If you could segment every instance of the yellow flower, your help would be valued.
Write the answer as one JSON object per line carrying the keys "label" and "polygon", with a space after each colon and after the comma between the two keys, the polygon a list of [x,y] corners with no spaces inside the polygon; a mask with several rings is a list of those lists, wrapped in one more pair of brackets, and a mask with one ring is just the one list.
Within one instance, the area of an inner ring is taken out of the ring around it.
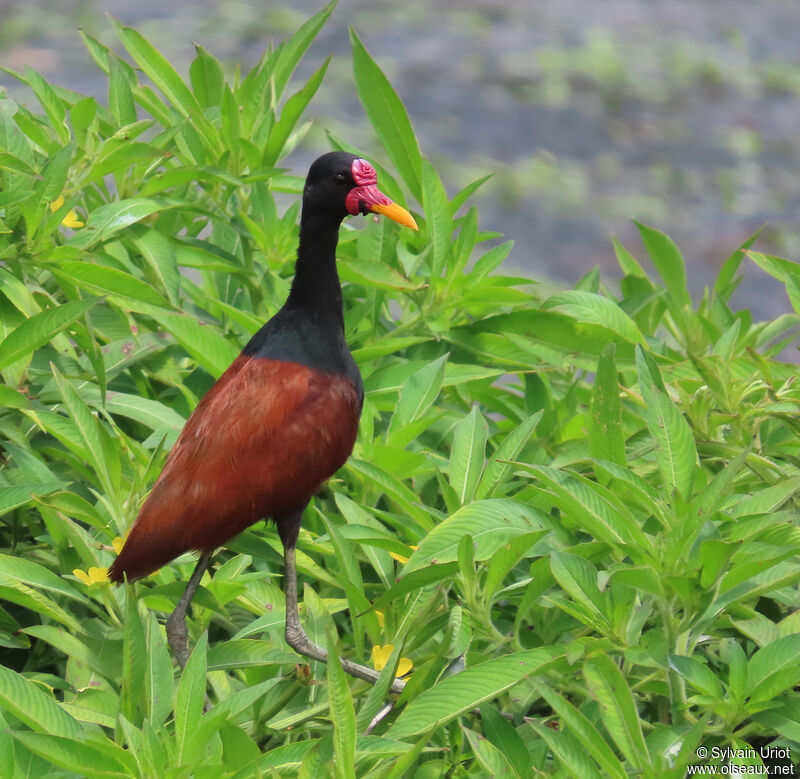
{"label": "yellow flower", "polygon": [[109,581],[108,572],[108,568],[90,567],[87,572],[80,569],[74,569],[73,574],[85,584],[89,586],[100,583],[104,583]]}
{"label": "yellow flower", "polygon": [[[390,551],[388,555],[402,564],[407,563],[409,558],[405,556]],[[415,545],[413,545],[409,548],[415,551],[419,548]]]}
{"label": "yellow flower", "polygon": [[380,611],[376,610],[375,613],[377,617],[380,628],[383,629],[385,625],[385,615]]}
{"label": "yellow flower", "polygon": [[122,537],[117,537],[112,540],[112,546],[116,554],[119,555],[124,545],[126,539]]}
{"label": "yellow flower", "polygon": [[[373,667],[380,672],[385,666],[395,648],[391,643],[383,646],[373,646],[371,653]],[[396,671],[396,677],[401,677],[406,675],[413,669],[413,662],[408,658],[400,657]]]}
{"label": "yellow flower", "polygon": [[[84,223],[78,219],[76,212],[71,209],[62,221],[62,226],[72,229],[76,229],[84,226]],[[50,203],[50,209],[52,213],[62,207],[65,201],[63,195],[60,195],[56,200]]]}

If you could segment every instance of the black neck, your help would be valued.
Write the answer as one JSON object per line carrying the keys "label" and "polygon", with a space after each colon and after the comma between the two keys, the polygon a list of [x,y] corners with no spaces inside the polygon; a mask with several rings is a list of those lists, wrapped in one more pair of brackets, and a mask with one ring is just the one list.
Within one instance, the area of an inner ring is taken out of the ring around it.
{"label": "black neck", "polygon": [[363,386],[358,369],[349,351],[345,338],[341,288],[336,267],[336,249],[341,218],[311,213],[301,218],[300,238],[295,276],[286,304],[251,339],[243,351],[244,356],[301,364],[321,373],[346,376],[351,379],[360,397],[363,398]]}
{"label": "black neck", "polygon": [[334,325],[343,331],[342,297],[341,288],[336,266],[336,251],[340,222],[327,216],[308,215],[304,212],[301,218],[300,235],[295,275],[286,305],[290,308],[308,310],[314,319],[329,326]]}

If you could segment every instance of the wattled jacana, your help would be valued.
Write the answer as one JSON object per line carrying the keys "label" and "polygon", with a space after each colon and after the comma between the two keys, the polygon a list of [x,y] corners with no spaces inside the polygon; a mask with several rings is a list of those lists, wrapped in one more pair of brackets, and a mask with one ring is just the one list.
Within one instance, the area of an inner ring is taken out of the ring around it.
{"label": "wattled jacana", "polygon": [[[327,652],[310,641],[299,622],[295,553],[302,512],[318,487],[344,464],[353,449],[363,401],[363,382],[345,340],[341,290],[335,256],[340,224],[347,215],[375,212],[416,230],[414,218],[378,190],[375,170],[368,162],[349,153],[331,152],[317,159],[310,168],[304,188],[295,278],[284,306],[256,334],[198,404],[188,420],[109,573],[111,581],[120,582],[146,576],[186,551],[201,552],[189,583],[167,623],[168,644],[182,667],[188,658],[187,608],[214,551],[257,520],[273,518],[284,548],[287,643],[299,653],[327,663]],[[374,682],[377,672],[342,658],[343,669],[354,676]],[[392,689],[403,689],[397,679]]]}

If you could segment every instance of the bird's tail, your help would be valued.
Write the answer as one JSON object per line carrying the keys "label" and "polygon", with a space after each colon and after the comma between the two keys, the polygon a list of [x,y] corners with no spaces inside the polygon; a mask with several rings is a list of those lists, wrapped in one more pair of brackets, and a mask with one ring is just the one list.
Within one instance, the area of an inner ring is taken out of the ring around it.
{"label": "bird's tail", "polygon": [[126,579],[132,581],[146,576],[154,572],[187,550],[185,545],[178,536],[176,529],[164,525],[148,528],[145,522],[137,521],[130,533],[120,553],[109,570],[109,577],[112,582],[122,583]]}

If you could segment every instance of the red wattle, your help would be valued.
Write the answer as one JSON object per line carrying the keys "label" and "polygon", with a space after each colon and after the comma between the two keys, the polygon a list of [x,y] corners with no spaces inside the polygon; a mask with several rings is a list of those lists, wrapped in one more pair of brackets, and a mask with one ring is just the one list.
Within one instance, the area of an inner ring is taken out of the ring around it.
{"label": "red wattle", "polygon": [[358,158],[353,161],[351,168],[351,173],[356,186],[348,194],[345,201],[346,208],[351,215],[356,215],[362,211],[362,204],[368,208],[375,205],[389,205],[392,201],[377,189],[377,174],[372,165],[366,160]]}

